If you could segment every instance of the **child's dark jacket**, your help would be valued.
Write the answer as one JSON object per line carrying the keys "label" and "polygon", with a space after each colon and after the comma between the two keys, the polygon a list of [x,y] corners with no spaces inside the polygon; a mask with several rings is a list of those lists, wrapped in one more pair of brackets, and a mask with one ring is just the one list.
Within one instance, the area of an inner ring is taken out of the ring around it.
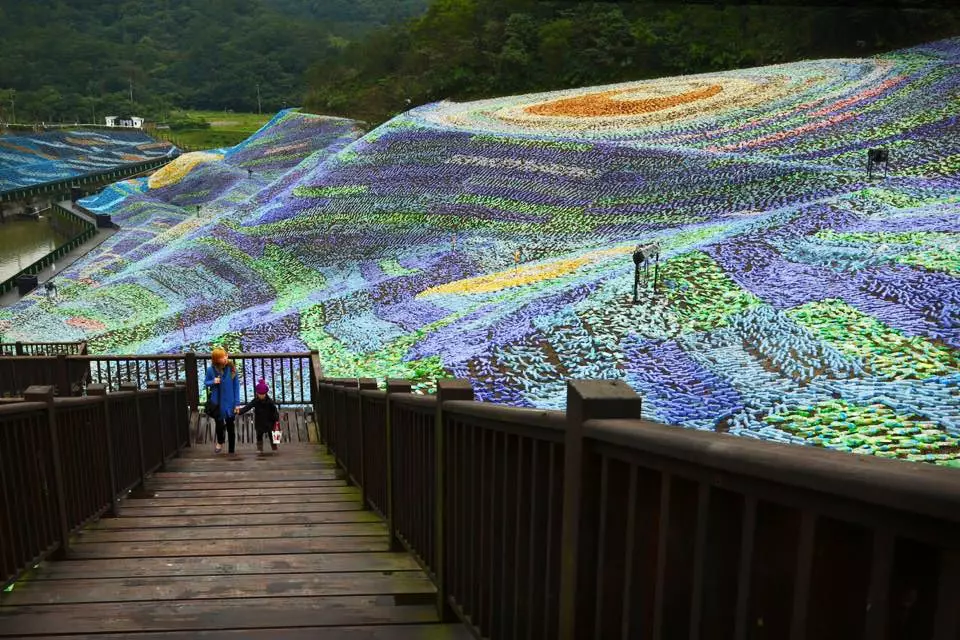
{"label": "child's dark jacket", "polygon": [[244,414],[250,411],[251,409],[255,411],[255,428],[258,433],[266,433],[271,431],[274,424],[279,421],[279,410],[273,399],[268,395],[262,400],[255,398],[249,402],[240,409],[240,415]]}

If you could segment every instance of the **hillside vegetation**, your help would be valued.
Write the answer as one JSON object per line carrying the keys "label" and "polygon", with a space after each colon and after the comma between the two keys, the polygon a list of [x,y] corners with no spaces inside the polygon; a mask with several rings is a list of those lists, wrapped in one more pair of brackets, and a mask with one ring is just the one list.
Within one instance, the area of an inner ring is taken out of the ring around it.
{"label": "hillside vegetation", "polygon": [[[830,6],[828,2],[804,3],[783,1],[746,3],[580,2],[525,0],[432,0],[428,12],[405,23],[378,30],[345,46],[322,49],[308,77],[307,108],[314,112],[340,115],[379,123],[413,106],[443,99],[464,100],[675,75],[740,68],[825,57],[859,57],[960,34],[960,9],[953,0],[888,0],[875,9]],[[910,6],[904,10],[892,9],[898,4]]]}
{"label": "hillside vegetation", "polygon": [[[84,122],[132,112],[163,119],[172,107],[256,112],[258,83],[265,113],[300,104],[304,93],[304,71],[328,49],[338,47],[376,27],[414,16],[424,9],[428,0],[350,0],[305,2],[290,0],[158,0],[149,2],[108,0],[0,0],[0,120],[11,120],[15,109],[18,122]],[[130,101],[131,81],[133,88],[133,106]]]}

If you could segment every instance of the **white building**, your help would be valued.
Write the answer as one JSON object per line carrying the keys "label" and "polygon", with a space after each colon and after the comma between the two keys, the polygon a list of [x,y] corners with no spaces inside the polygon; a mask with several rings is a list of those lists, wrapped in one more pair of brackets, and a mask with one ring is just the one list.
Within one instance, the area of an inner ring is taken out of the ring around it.
{"label": "white building", "polygon": [[143,128],[144,120],[142,117],[132,116],[106,116],[105,120],[107,127],[139,128]]}

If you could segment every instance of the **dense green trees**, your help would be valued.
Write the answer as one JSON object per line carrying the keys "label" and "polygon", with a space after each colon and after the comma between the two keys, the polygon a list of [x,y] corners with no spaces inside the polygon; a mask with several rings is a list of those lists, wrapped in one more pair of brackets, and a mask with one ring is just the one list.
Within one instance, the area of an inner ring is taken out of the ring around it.
{"label": "dense green trees", "polygon": [[704,4],[620,3],[579,3],[524,0],[434,0],[425,14],[402,25],[380,30],[343,48],[325,48],[308,74],[308,107],[314,111],[363,118],[375,124],[406,108],[408,98],[413,105],[446,98],[459,100],[760,65],[817,57],[869,55],[960,33],[960,12],[946,8],[901,10],[787,6],[724,6]]}
{"label": "dense green trees", "polygon": [[256,111],[258,85],[264,112],[301,104],[314,111],[380,122],[409,106],[446,98],[459,100],[749,66],[828,56],[862,56],[960,33],[960,13],[946,0],[904,0],[920,7],[908,10],[754,5],[666,4],[649,1],[581,3],[540,0],[100,0],[0,0],[0,120],[10,120],[15,105],[17,121],[84,121],[131,112],[162,119],[173,107],[219,110]]}
{"label": "dense green trees", "polygon": [[429,0],[154,0],[150,2],[127,0],[0,0],[0,121],[12,119],[14,108],[19,122],[51,121],[88,122],[95,116],[100,123],[104,115],[134,112],[160,118],[172,107],[256,111],[258,83],[264,112],[300,104],[304,93],[304,72],[312,62],[375,27],[422,13]]}

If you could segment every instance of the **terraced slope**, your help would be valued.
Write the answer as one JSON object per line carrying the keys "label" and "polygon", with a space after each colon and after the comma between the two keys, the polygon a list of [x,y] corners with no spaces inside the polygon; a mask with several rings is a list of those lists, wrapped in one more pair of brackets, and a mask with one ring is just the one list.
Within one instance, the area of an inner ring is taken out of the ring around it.
{"label": "terraced slope", "polygon": [[0,192],[33,185],[64,180],[74,177],[171,155],[176,150],[170,143],[157,141],[141,131],[62,130],[58,131],[24,135],[0,135]]}
{"label": "terraced slope", "polygon": [[[643,393],[647,417],[691,427],[951,465],[960,460],[960,125],[960,40],[954,39],[870,59],[827,60],[460,104],[438,103],[411,110],[361,138],[349,122],[283,113],[249,145],[219,153],[157,187],[121,185],[97,198],[128,230],[70,272],[59,307],[32,297],[4,315],[10,337],[87,338],[101,351],[171,351],[220,343],[252,350],[319,349],[329,376],[407,377],[426,382],[447,375],[470,377],[482,399],[545,408],[563,406],[565,378],[622,378]],[[660,242],[659,291],[648,282],[632,305],[633,247],[646,242]],[[881,146],[891,150],[889,174],[866,176],[866,149]],[[245,172],[286,156],[273,173]]]}

